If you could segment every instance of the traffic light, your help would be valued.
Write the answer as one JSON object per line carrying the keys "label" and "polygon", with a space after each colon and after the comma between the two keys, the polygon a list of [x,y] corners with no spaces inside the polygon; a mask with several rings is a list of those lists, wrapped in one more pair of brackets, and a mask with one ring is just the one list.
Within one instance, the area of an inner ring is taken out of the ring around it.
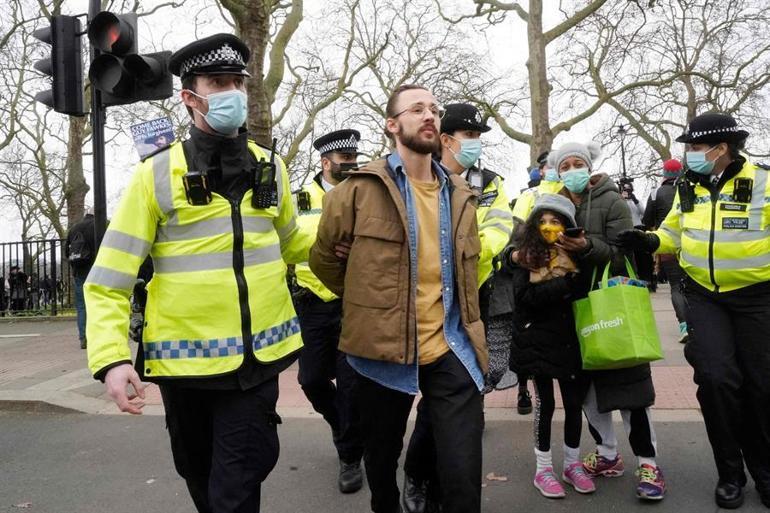
{"label": "traffic light", "polygon": [[36,94],[35,99],[58,112],[75,116],[85,116],[84,108],[82,58],[80,36],[80,22],[77,17],[62,15],[51,16],[50,26],[36,30],[32,35],[37,39],[51,45],[51,53],[49,58],[38,61],[34,64],[34,68],[43,73],[52,77],[52,89],[42,91]]}
{"label": "traffic light", "polygon": [[101,92],[103,106],[129,104],[138,101],[163,99],[172,96],[173,92],[172,76],[168,69],[168,63],[171,53],[167,51],[141,55],[137,53],[138,32],[137,27],[137,17],[136,13],[119,14],[103,11],[96,15],[89,24],[88,37],[92,45],[102,53],[91,61],[89,77],[93,86]]}

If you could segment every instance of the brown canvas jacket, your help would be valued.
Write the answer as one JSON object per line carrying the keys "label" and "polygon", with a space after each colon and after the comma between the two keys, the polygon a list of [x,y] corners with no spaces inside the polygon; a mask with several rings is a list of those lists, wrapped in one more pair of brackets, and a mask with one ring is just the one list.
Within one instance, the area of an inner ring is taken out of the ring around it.
{"label": "brown canvas jacket", "polygon": [[[325,195],[316,242],[310,252],[310,267],[317,277],[333,292],[343,298],[343,318],[339,349],[349,354],[370,359],[405,364],[414,364],[417,352],[415,297],[416,284],[411,283],[406,205],[384,158],[366,165]],[[480,247],[476,218],[476,196],[462,177],[450,174],[452,234],[454,243],[455,273],[462,322],[468,334],[483,372],[487,372],[488,356],[483,324],[480,319],[477,280],[477,265]],[[353,243],[348,260],[335,256],[334,245],[343,241]]]}

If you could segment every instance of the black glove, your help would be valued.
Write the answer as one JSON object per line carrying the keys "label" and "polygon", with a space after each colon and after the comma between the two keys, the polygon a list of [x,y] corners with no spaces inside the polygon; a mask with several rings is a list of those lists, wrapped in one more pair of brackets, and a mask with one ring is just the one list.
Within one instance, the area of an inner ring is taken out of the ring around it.
{"label": "black glove", "polygon": [[618,243],[625,248],[633,250],[642,250],[651,253],[657,250],[660,244],[660,240],[657,235],[636,229],[632,229],[630,230],[623,230],[618,235]]}

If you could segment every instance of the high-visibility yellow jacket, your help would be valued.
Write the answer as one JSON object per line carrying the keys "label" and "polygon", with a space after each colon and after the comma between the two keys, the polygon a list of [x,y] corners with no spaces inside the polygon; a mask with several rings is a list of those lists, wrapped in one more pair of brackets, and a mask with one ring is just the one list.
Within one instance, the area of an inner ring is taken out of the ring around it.
{"label": "high-visibility yellow jacket", "polygon": [[[316,178],[309,184],[304,186],[298,194],[299,214],[298,223],[301,230],[306,233],[315,241],[322,210],[322,203],[325,191]],[[307,262],[295,266],[295,273],[298,285],[308,289],[325,302],[329,302],[339,297],[323,285],[310,269]],[[304,195],[304,199],[299,198]]]}
{"label": "high-visibility yellow jacket", "polygon": [[[768,171],[758,167],[746,160],[739,173],[725,183],[720,191],[712,196],[708,189],[699,184],[694,187],[694,212],[682,212],[680,198],[677,191],[671,211],[655,233],[661,239],[657,253],[678,253],[680,266],[693,280],[711,291],[726,292],[770,280],[770,184],[768,180]],[[751,179],[751,198],[749,203],[736,201],[734,194],[736,179]]]}
{"label": "high-visibility yellow jacket", "polygon": [[[85,285],[89,369],[95,374],[115,363],[131,359],[128,342],[129,300],[139,267],[149,252],[153,260],[155,274],[147,286],[148,294],[143,337],[144,373],[145,377],[200,377],[227,374],[238,369],[247,351],[252,351],[260,363],[276,361],[301,348],[300,330],[286,282],[286,263],[306,262],[312,240],[298,230],[286,167],[278,158],[278,206],[258,210],[251,206],[252,190],[248,190],[239,204],[215,193],[210,204],[196,207],[187,203],[182,177],[188,171],[182,144],[176,141],[171,146],[140,163],[114,214]],[[258,158],[267,158],[266,151],[249,141],[249,149]]]}
{"label": "high-visibility yellow jacket", "polygon": [[509,205],[509,200],[502,184],[503,178],[491,171],[484,169],[483,174],[482,190],[477,210],[477,221],[481,246],[478,267],[478,282],[480,287],[491,276],[493,268],[493,260],[507,245],[513,230],[513,221]]}
{"label": "high-visibility yellow jacket", "polygon": [[542,180],[538,186],[527,189],[522,192],[516,201],[512,213],[516,223],[525,223],[534,207],[535,202],[540,195],[545,194],[558,194],[563,188],[563,183],[560,181],[557,182]]}

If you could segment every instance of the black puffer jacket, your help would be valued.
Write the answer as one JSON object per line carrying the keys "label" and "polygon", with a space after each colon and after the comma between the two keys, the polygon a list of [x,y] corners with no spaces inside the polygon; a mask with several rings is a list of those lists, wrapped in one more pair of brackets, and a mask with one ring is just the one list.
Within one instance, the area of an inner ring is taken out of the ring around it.
{"label": "black puffer jacket", "polygon": [[514,314],[517,335],[514,339],[510,359],[510,368],[516,372],[534,376],[576,380],[582,372],[580,350],[571,303],[586,295],[591,277],[581,273],[572,276],[556,278],[541,283],[530,283],[530,270],[516,266],[512,270],[516,307]]}
{"label": "black puffer jacket", "polygon": [[[589,188],[583,193],[581,204],[576,206],[576,222],[586,228],[586,234],[591,243],[591,248],[579,258],[581,268],[589,269],[593,266],[598,267],[597,280],[607,262],[611,262],[611,275],[626,275],[623,250],[617,245],[617,236],[620,231],[633,228],[633,224],[628,206],[618,192],[617,188],[608,175],[601,173],[591,176]],[[650,406],[655,402],[655,394],[649,363],[630,368],[604,371],[593,371],[585,373],[595,385],[599,412],[606,412],[618,409],[635,409]]]}

